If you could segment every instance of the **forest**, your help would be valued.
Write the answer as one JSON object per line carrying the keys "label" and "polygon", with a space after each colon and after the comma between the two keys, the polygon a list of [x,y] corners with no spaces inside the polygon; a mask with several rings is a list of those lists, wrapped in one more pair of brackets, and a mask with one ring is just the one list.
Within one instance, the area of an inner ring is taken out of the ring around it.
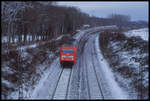
{"label": "forest", "polygon": [[24,43],[41,40],[49,40],[57,37],[64,34],[71,34],[71,35],[75,34],[77,29],[81,29],[82,28],[84,24],[86,24],[90,25],[90,27],[100,26],[111,25],[116,25],[121,29],[125,28],[123,29],[135,28],[144,27],[148,25],[148,23],[144,21],[132,21],[130,20],[130,16],[126,15],[115,14],[111,14],[106,18],[102,18],[93,16],[89,16],[89,15],[83,12],[78,8],[72,7],[59,6],[58,7],[57,2],[42,2],[38,1],[18,2],[4,1],[2,2],[1,13],[1,21],[2,35],[4,42],[13,43]]}

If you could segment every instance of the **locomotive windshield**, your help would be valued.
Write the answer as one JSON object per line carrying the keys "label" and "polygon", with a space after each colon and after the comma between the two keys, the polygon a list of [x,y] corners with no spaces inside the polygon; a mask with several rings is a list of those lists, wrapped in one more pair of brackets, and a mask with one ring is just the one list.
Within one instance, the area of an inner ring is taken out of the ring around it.
{"label": "locomotive windshield", "polygon": [[74,50],[72,49],[62,49],[62,52],[65,53],[74,53]]}

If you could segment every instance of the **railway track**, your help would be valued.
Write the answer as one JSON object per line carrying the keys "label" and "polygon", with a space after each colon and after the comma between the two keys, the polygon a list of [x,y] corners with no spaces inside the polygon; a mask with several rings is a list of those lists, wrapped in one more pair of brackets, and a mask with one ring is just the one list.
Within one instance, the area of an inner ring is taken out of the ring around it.
{"label": "railway track", "polygon": [[[97,74],[96,70],[95,66],[96,68],[94,61],[94,56],[96,58],[98,57],[94,54],[96,54],[94,44],[95,44],[95,40],[92,40],[93,46],[92,44],[92,48],[90,48],[90,49],[92,53],[91,55],[90,53],[92,61],[90,62],[92,62],[95,74],[98,84],[100,92],[101,92],[102,98],[103,99],[104,99],[104,95],[102,89],[100,80],[98,78],[98,72]],[[94,37],[93,39],[95,39]]]}
{"label": "railway track", "polygon": [[62,66],[61,74],[60,72],[59,79],[57,81],[55,88],[55,90],[53,92],[52,99],[67,99],[68,91],[68,90],[70,79],[72,73],[72,69],[73,68],[69,67],[65,68],[67,67],[63,68]]}
{"label": "railway track", "polygon": [[85,61],[85,58],[83,58],[84,60],[84,67],[86,78],[85,78],[87,82],[86,82],[87,84],[88,94],[90,100],[91,98],[90,90],[88,77],[87,68],[86,69],[87,65]]}
{"label": "railway track", "polygon": [[[73,99],[78,99],[79,97],[79,89],[80,75],[79,73],[80,69],[79,65],[79,61],[77,61],[77,62],[72,69],[72,72],[69,85],[67,99],[70,99],[68,100]],[[80,61],[79,56],[77,56],[77,57]]]}
{"label": "railway track", "polygon": [[[100,67],[102,66],[98,60],[98,54],[96,53],[95,40],[97,36],[98,35],[94,36],[92,37],[94,37],[91,42],[92,43],[93,43],[91,47],[93,47],[91,49],[92,55],[92,59],[95,58],[95,61],[92,61],[92,62],[94,66],[93,67],[95,68],[95,72],[97,76],[97,80],[99,81],[99,85],[101,85],[101,89],[102,93],[104,99],[111,99],[115,98],[112,93],[114,92],[111,92],[111,90],[110,86],[109,86],[105,76],[103,75],[105,75],[102,69],[104,67]],[[102,57],[101,56],[101,61],[103,61]]]}
{"label": "railway track", "polygon": [[81,79],[80,80],[79,93],[79,99],[90,99],[89,89],[89,85],[87,84],[89,84],[87,78],[88,74],[87,76],[85,65],[85,62],[83,58],[83,55],[81,55],[80,59],[82,60],[80,60],[82,64],[81,63],[80,69],[81,67],[80,77]]}
{"label": "railway track", "polygon": [[[104,99],[103,94],[102,95],[101,87],[97,78],[97,74],[96,74],[95,68],[92,61],[95,61],[93,60],[92,55],[90,55],[91,51],[90,49],[93,48],[91,47],[92,45],[91,45],[91,39],[90,38],[86,45],[85,45],[85,50],[86,50],[86,52],[84,52],[84,59],[86,62],[85,62],[85,65],[86,65],[86,74],[89,74],[87,75],[87,81],[88,81],[88,84],[89,86],[88,86],[88,89],[89,89],[89,94],[90,96],[89,96],[89,99]],[[87,57],[89,57],[88,59]],[[91,47],[91,48],[88,47]],[[91,75],[89,76],[89,75]],[[88,54],[87,54],[88,53]],[[87,64],[88,63],[88,64]]]}

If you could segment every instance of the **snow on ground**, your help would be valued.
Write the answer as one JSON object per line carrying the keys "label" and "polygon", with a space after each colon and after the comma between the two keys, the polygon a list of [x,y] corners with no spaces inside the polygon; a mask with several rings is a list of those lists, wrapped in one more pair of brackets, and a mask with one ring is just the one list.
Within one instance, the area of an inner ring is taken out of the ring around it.
{"label": "snow on ground", "polygon": [[[147,54],[146,53],[141,55],[140,52],[140,50],[139,49],[135,49],[131,51],[119,51],[115,54],[119,54],[117,55],[121,57],[120,58],[121,62],[120,61],[120,66],[123,65],[121,66],[125,65],[129,65],[135,68],[135,70],[139,71],[137,69],[139,68],[136,68],[140,66],[140,63],[133,60],[134,57],[141,58],[145,57]],[[121,47],[119,42],[111,42],[109,43],[113,46],[110,47],[112,47],[114,51],[120,50],[121,48]]]}
{"label": "snow on ground", "polygon": [[[46,86],[45,86],[44,82],[46,81],[48,82],[49,80],[47,78],[52,70],[52,69],[56,68],[55,67],[56,63],[57,61],[58,63],[58,59],[56,59],[51,65],[45,62],[44,64],[40,64],[36,66],[36,73],[41,75],[41,77],[39,81],[37,81],[35,85],[31,86],[31,85],[27,87],[27,85],[23,84],[23,99],[33,99],[37,97],[36,95],[39,93],[40,93],[43,92],[38,89],[43,89],[45,88],[46,89],[50,87]],[[19,89],[16,89],[18,90],[12,92],[8,97],[8,99],[18,99],[19,97]],[[25,52],[21,55],[25,57],[27,54],[26,52]],[[7,84],[10,82],[6,82],[6,80],[3,80],[4,83]],[[46,70],[45,67],[48,67]],[[55,68],[52,68],[50,67],[54,67]],[[28,90],[25,89],[27,88]],[[44,95],[44,92],[43,93]]]}
{"label": "snow on ground", "polygon": [[[27,34],[26,39],[27,42],[31,42],[29,41],[33,42],[37,40],[41,40],[42,38],[42,36],[35,36],[35,37],[34,41],[32,38],[33,36],[29,34]],[[19,36],[17,35],[16,35],[12,37],[10,35],[10,43],[13,43],[13,40],[14,38],[14,43],[17,43],[19,40]],[[3,43],[7,43],[9,41],[8,37],[9,38],[8,36],[2,36],[2,38],[1,42]],[[22,43],[23,41],[24,43],[24,35],[20,35],[22,36],[20,38],[22,39],[20,39]],[[56,39],[56,40],[60,40],[63,36],[62,34],[61,36]],[[12,38],[13,38],[13,39],[12,39]]]}
{"label": "snow on ground", "polygon": [[[33,90],[28,90],[31,92],[27,92],[31,94],[28,98],[32,99],[37,98],[38,98],[38,94],[40,93],[44,93],[42,94],[40,94],[44,96],[43,97],[45,96],[45,97],[50,94],[46,94],[47,93],[49,92],[45,92],[48,90],[49,86],[49,84],[53,81],[49,81],[48,78],[50,74],[52,71],[52,69],[54,69],[56,65],[57,61],[58,63],[58,57],[57,59],[53,61],[49,68],[46,70],[45,71],[40,80],[35,86],[35,89]],[[42,98],[41,96],[40,96],[39,94],[40,98]],[[45,94],[45,95],[43,95],[43,94]]]}
{"label": "snow on ground", "polygon": [[84,31],[81,31],[79,32],[73,36],[73,38],[77,39],[81,39],[79,38],[83,35],[81,34],[84,34]]}
{"label": "snow on ground", "polygon": [[69,77],[71,72],[71,68],[65,68],[62,73],[61,78],[60,76],[59,82],[56,89],[54,99],[65,99],[66,95],[66,93],[64,92],[66,92],[68,87]]}
{"label": "snow on ground", "polygon": [[[127,92],[123,91],[122,88],[120,88],[118,84],[115,80],[114,75],[113,77],[113,73],[107,62],[102,55],[99,47],[99,37],[97,36],[95,41],[95,45],[98,57],[98,60],[99,62],[102,66],[101,67],[104,73],[108,83],[111,89],[111,92],[115,98],[122,99],[128,99],[128,95]],[[100,60],[103,59],[103,61]]]}
{"label": "snow on ground", "polygon": [[[46,76],[42,73],[48,73],[45,70],[45,68],[50,67],[50,65],[49,61],[45,61],[44,63],[36,65],[34,63],[33,65],[37,66],[35,67],[36,69],[35,74],[34,76],[34,72],[32,75],[30,79],[31,81],[27,82],[26,81],[23,85],[23,91],[24,97],[25,99],[31,97],[33,92],[34,87],[40,87],[36,85],[34,86],[32,86],[32,81],[34,81],[35,80],[37,81],[36,83],[42,83],[42,81],[38,82],[37,79],[39,78],[35,76],[43,76],[42,77],[42,79],[44,75],[44,77]],[[17,50],[20,49],[22,50],[21,56],[21,60],[22,59],[26,61],[26,63],[22,65],[25,66],[31,63],[32,57],[34,57],[34,54],[31,52],[26,51],[26,49],[31,48],[35,48],[40,45],[43,45],[47,42],[43,42],[39,44],[36,43],[31,45],[22,46],[17,48]],[[16,63],[14,58],[11,59],[11,56],[8,61],[4,61],[2,65],[2,71],[4,75],[4,73],[6,74],[13,75],[17,75],[15,70],[11,67],[10,68],[9,64],[12,65],[14,63]],[[18,92],[17,86],[14,91],[10,92],[6,92],[9,93],[7,97],[7,99],[18,99],[19,94],[18,96],[19,90]],[[51,51],[47,50],[46,52],[48,60],[49,59],[53,59],[55,56],[55,54]],[[9,83],[7,79],[8,79],[6,76],[4,79],[3,77],[2,83],[9,88],[14,88],[14,86],[12,87]],[[26,73],[27,71],[24,73],[24,77],[28,77],[28,73]],[[57,40],[61,40],[61,39],[63,36],[59,37],[58,36]],[[56,41],[56,39],[52,39],[54,40],[49,40],[48,42]],[[39,52],[40,48],[39,50],[35,51],[35,55],[38,51]],[[17,82],[13,83],[11,81],[10,83],[14,84]],[[3,95],[3,99],[5,98],[3,94],[2,97]],[[39,60],[35,61],[35,62],[39,62],[37,61]],[[47,71],[49,71],[48,68]],[[36,92],[35,89],[34,92]],[[37,49],[32,49],[35,50]],[[55,65],[55,62],[54,63]]]}
{"label": "snow on ground", "polygon": [[[118,83],[121,88],[129,94],[130,98],[135,99],[147,99],[148,97],[148,92],[147,88],[149,88],[148,81],[149,81],[148,76],[149,72],[148,71],[149,66],[148,65],[148,40],[137,38],[135,38],[135,36],[137,36],[139,32],[133,34],[134,37],[130,37],[129,36],[129,35],[124,36],[124,34],[121,34],[121,33],[115,36],[112,35],[110,31],[111,37],[108,36],[106,40],[108,40],[108,44],[105,46],[101,47],[101,49],[104,49],[103,52],[106,58],[111,66],[112,71],[113,71],[116,82]],[[138,29],[144,32],[141,33],[145,34],[148,32],[143,30],[144,29]],[[100,39],[103,39],[104,35],[103,37],[100,37]],[[103,33],[101,34],[105,35],[107,34]],[[121,38],[122,37],[123,39],[118,39]],[[105,42],[107,41],[103,41],[101,42]],[[138,90],[141,89],[143,90]],[[135,30],[134,32],[136,32]],[[141,79],[142,77],[142,81]],[[119,38],[118,37],[119,35]],[[144,97],[141,97],[142,96]]]}
{"label": "snow on ground", "polygon": [[9,81],[2,78],[2,83],[4,83],[8,88],[12,88],[14,86],[13,83],[9,82]]}
{"label": "snow on ground", "polygon": [[58,37],[57,38],[56,40],[59,40],[65,35],[61,35]]}
{"label": "snow on ground", "polygon": [[34,48],[38,46],[38,44],[36,42],[35,44],[24,46],[18,47],[17,50],[26,50],[28,48]]}
{"label": "snow on ground", "polygon": [[7,36],[3,36],[1,41],[2,43],[6,43],[7,41]]}
{"label": "snow on ground", "polygon": [[91,33],[96,31],[100,29],[102,29],[100,30],[107,28],[105,29],[115,27],[117,26],[112,25],[114,26],[103,26],[92,28],[80,30],[78,28],[78,33],[73,36],[73,38],[77,39],[79,42],[78,38],[79,39],[85,34],[89,32],[91,32]]}
{"label": "snow on ground", "polygon": [[[140,50],[141,49],[134,49],[131,51],[119,51],[116,53],[119,57],[120,62],[118,68],[121,67],[127,67],[132,70],[134,70],[133,72],[136,74],[141,73],[141,70],[139,69],[146,69],[148,66],[148,64],[141,65],[142,62],[139,62],[142,61],[143,61],[148,54],[146,53],[142,53],[141,55]],[[122,82],[122,86],[123,84],[125,88],[126,86],[126,90],[127,88],[129,93],[130,92],[133,96],[131,97],[137,99],[138,92],[136,92],[135,93],[134,88],[129,84],[135,80],[132,80],[132,78],[128,79],[124,78],[120,76],[117,76],[118,80],[120,81],[124,81],[124,85]],[[142,84],[146,89],[148,86],[148,74],[150,74],[146,71],[144,71],[143,75],[143,79],[142,83],[144,84]],[[116,44],[119,42],[113,42],[112,46],[111,46],[114,52],[115,51],[117,51],[115,50],[122,48]],[[138,59],[143,59],[139,61],[135,61]],[[138,77],[137,75],[136,80]],[[119,73],[116,74],[119,75]]]}
{"label": "snow on ground", "polygon": [[[36,48],[37,46],[45,44],[46,42],[43,42],[39,44],[36,43],[31,45],[22,46],[17,48],[17,50],[25,50],[31,48]],[[64,35],[60,35],[62,36],[57,37],[57,39],[54,39],[47,42],[49,42],[60,40]]]}
{"label": "snow on ground", "polygon": [[149,35],[148,30],[150,29],[146,28],[141,28],[143,29],[130,30],[132,31],[125,32],[125,34],[127,37],[138,36],[139,36],[144,40],[148,41]]}
{"label": "snow on ground", "polygon": [[[55,74],[53,77],[52,75],[53,79],[55,75],[56,78],[56,75],[57,74],[59,74],[54,72],[59,68],[55,68],[57,67],[55,66],[58,62],[58,58],[56,59],[50,64],[46,62],[44,63],[46,64],[40,64],[36,66],[36,73],[41,75],[41,77],[39,81],[33,86],[29,86],[27,91],[26,89],[25,91],[25,88],[27,88],[23,83],[23,91],[24,99],[32,99],[36,98],[39,99],[45,97],[47,97],[48,98],[50,94],[49,89],[47,89],[51,83],[53,81],[49,81],[49,79],[47,79],[50,74],[53,73]],[[30,53],[26,52],[26,49],[29,48],[36,48],[39,44],[31,44],[33,45],[28,45],[16,48],[19,49],[23,50],[22,51],[21,57],[25,59],[29,54]],[[13,92],[8,96],[8,100],[10,97],[10,99],[14,98],[12,99],[18,99],[19,95],[18,94],[18,90],[17,90]],[[49,59],[55,56],[56,55],[52,52],[47,50],[47,52],[49,55],[48,54]],[[54,40],[59,40],[65,35],[62,35],[60,36],[56,39],[54,39],[47,42],[49,42],[56,41]],[[41,43],[40,42],[40,45],[43,44],[47,43],[45,42]],[[44,69],[45,67],[49,67],[45,70]],[[42,91],[42,95],[38,95],[41,93]],[[7,67],[5,70],[2,71],[6,71]],[[52,85],[54,86],[56,85],[52,84],[51,87]],[[54,88],[56,87],[52,87],[50,88]],[[47,91],[49,92],[46,92]]]}
{"label": "snow on ground", "polygon": [[14,72],[10,67],[6,66],[4,67],[2,67],[2,72],[5,72],[9,74],[14,74]]}

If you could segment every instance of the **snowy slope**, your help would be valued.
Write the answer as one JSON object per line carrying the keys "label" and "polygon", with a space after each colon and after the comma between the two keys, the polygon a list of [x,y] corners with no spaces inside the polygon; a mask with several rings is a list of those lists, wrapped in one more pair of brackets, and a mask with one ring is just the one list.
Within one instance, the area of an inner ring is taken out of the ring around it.
{"label": "snowy slope", "polygon": [[[109,33],[104,32],[100,37],[100,43],[104,43],[102,44],[100,45],[104,56],[109,62],[110,66],[112,69],[113,70],[115,79],[124,90],[128,92],[132,99],[146,99],[150,96],[148,96],[149,90],[148,92],[149,84],[148,74],[149,76],[148,68],[149,70],[148,61],[148,55],[149,57],[148,50],[148,38],[143,35],[146,35],[147,35],[147,30],[145,29],[140,29],[138,30],[130,31],[126,34],[119,33],[114,31],[115,32],[110,31]],[[131,33],[129,35],[129,32],[133,32]],[[139,34],[142,33],[144,34],[142,35]],[[102,45],[104,44],[105,42],[105,45]]]}
{"label": "snowy slope", "polygon": [[[4,49],[2,50],[9,51],[8,53],[6,52],[2,53],[2,58],[3,56],[2,63],[2,99],[18,99],[18,80],[20,80],[20,76],[18,79],[18,69],[17,65],[20,64],[24,70],[23,77],[24,84],[23,85],[23,90],[24,98],[31,96],[31,92],[34,88],[34,83],[35,85],[38,81],[38,80],[42,75],[46,68],[48,68],[50,64],[55,57],[56,55],[54,51],[52,51],[50,47],[52,43],[59,42],[62,40],[63,36],[59,36],[58,38],[51,40],[38,43],[35,43],[31,45],[28,45],[22,46],[12,50],[10,49]],[[20,54],[20,60],[18,63],[18,56]],[[19,54],[18,50],[22,50],[21,54],[20,52]],[[57,52],[58,50],[60,48],[57,48]]]}
{"label": "snowy slope", "polygon": [[118,85],[119,84],[115,81],[114,74],[111,69],[108,63],[103,56],[99,47],[99,42],[98,38],[99,38],[97,35],[95,42],[96,52],[97,50],[96,54],[97,53],[98,60],[100,64],[102,67],[103,73],[104,73],[108,83],[111,89],[111,91],[115,99],[129,99],[128,93],[126,91],[122,91],[124,90]]}

